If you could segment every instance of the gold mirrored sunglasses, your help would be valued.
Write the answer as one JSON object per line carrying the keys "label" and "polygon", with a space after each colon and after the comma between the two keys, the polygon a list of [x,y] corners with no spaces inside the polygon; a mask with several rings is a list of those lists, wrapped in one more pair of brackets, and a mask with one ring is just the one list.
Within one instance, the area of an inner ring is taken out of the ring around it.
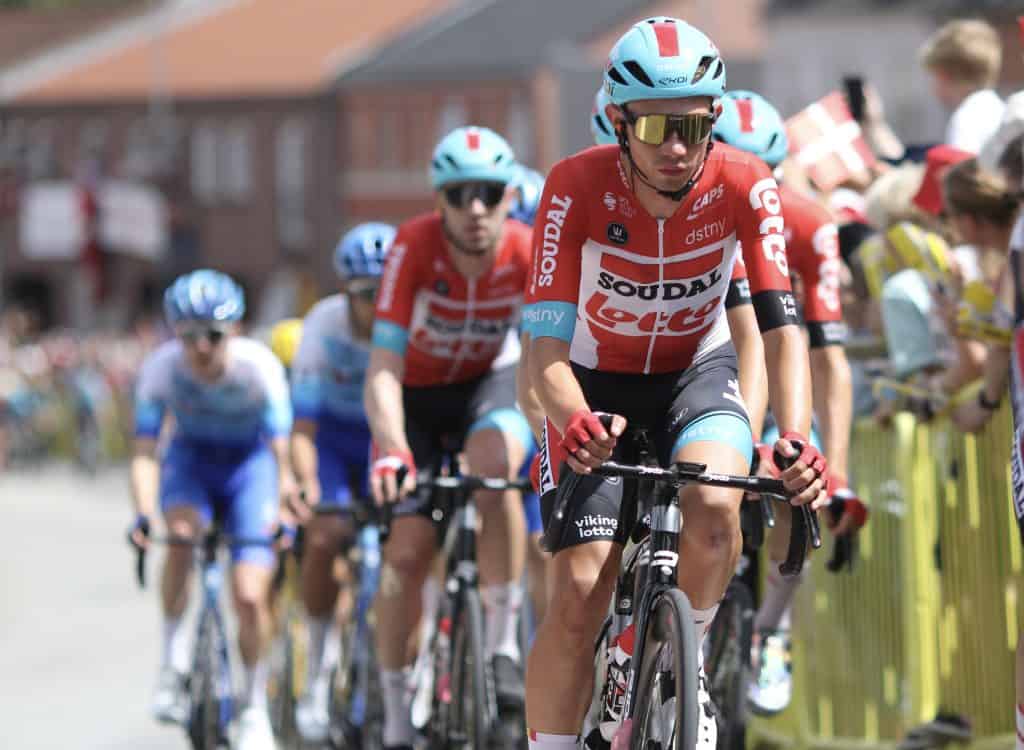
{"label": "gold mirrored sunglasses", "polygon": [[714,121],[713,115],[707,111],[680,115],[656,114],[636,115],[623,105],[622,110],[627,120],[632,126],[637,139],[649,145],[657,146],[663,143],[675,132],[684,144],[690,146],[697,145],[705,141],[710,137]]}

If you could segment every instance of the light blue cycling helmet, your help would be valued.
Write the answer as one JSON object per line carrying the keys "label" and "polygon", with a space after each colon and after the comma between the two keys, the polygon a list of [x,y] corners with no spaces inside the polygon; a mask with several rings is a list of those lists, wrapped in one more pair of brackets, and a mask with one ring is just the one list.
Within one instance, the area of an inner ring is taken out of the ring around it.
{"label": "light blue cycling helmet", "polygon": [[436,146],[431,160],[430,177],[433,188],[437,190],[449,184],[474,181],[487,181],[508,184],[516,178],[517,167],[513,151],[505,139],[486,127],[467,126],[456,129],[444,137]]}
{"label": "light blue cycling helmet", "polygon": [[618,143],[617,136],[613,124],[608,118],[605,110],[610,101],[603,85],[595,94],[594,105],[590,120],[590,129],[596,145],[614,145]]}
{"label": "light blue cycling helmet", "polygon": [[379,277],[383,274],[384,261],[397,233],[396,228],[388,224],[379,222],[368,222],[356,226],[345,233],[339,241],[334,251],[333,262],[335,270],[342,279],[358,277]]}
{"label": "light blue cycling helmet", "polygon": [[739,149],[752,153],[773,168],[784,160],[788,152],[788,140],[784,122],[778,111],[764,98],[756,93],[748,91],[729,91],[721,100],[721,110],[713,130],[713,137]]}
{"label": "light blue cycling helmet", "polygon": [[545,180],[544,176],[538,172],[525,166],[521,166],[517,177],[512,183],[515,190],[515,198],[509,213],[509,217],[515,219],[532,226],[543,191]]}
{"label": "light blue cycling helmet", "polygon": [[724,63],[715,44],[701,31],[681,20],[659,15],[637,23],[622,36],[611,50],[604,76],[605,89],[612,103],[620,105],[636,100],[653,99],[669,99],[706,96],[717,99],[724,94],[726,77]]}
{"label": "light blue cycling helmet", "polygon": [[185,321],[231,322],[241,320],[245,311],[244,291],[232,278],[221,272],[209,269],[200,269],[178,277],[166,290],[164,296],[164,310],[167,321],[172,325]]}

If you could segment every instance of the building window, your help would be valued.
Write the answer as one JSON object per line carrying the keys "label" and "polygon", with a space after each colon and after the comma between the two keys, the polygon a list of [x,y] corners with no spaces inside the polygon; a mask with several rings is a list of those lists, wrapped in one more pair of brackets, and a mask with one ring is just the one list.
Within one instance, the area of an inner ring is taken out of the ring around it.
{"label": "building window", "polygon": [[252,183],[251,144],[250,128],[246,123],[236,122],[223,129],[218,148],[218,173],[219,191],[224,198],[241,203],[249,197]]}
{"label": "building window", "polygon": [[533,157],[533,133],[531,111],[526,97],[520,96],[514,96],[509,103],[507,129],[507,138],[516,156],[517,161],[526,164],[532,163]]}
{"label": "building window", "polygon": [[467,110],[465,102],[462,97],[454,96],[446,99],[442,106],[439,117],[438,124],[438,140],[457,128],[467,124]]}
{"label": "building window", "polygon": [[279,240],[283,247],[303,247],[308,241],[308,228],[305,203],[309,133],[307,124],[300,119],[290,119],[281,124],[276,134],[275,145],[277,221]]}
{"label": "building window", "polygon": [[77,155],[77,163],[93,162],[103,165],[106,161],[109,138],[109,127],[107,121],[99,118],[94,118],[85,122],[78,134]]}
{"label": "building window", "polygon": [[217,132],[213,123],[205,122],[197,125],[193,131],[191,138],[191,188],[194,195],[204,202],[213,202],[218,196],[217,154]]}
{"label": "building window", "polygon": [[25,165],[28,180],[39,180],[51,178],[56,174],[56,159],[54,139],[54,127],[52,122],[48,120],[41,120],[29,126],[27,141],[27,150],[25,156]]}

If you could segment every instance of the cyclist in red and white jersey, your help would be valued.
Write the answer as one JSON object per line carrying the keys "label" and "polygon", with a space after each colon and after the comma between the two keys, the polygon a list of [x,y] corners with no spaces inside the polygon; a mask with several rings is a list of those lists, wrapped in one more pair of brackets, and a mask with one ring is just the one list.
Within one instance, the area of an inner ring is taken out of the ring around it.
{"label": "cyclist in red and white jersey", "polygon": [[[618,134],[619,145],[591,148],[557,164],[550,173],[535,223],[533,273],[527,293],[531,381],[547,414],[546,464],[565,458],[568,467],[582,476],[570,491],[569,520],[560,539],[549,539],[555,547],[550,573],[553,607],[540,626],[530,655],[527,679],[527,711],[531,749],[575,748],[592,677],[592,646],[607,609],[634,499],[623,495],[623,483],[592,475],[592,469],[614,455],[627,423],[647,427],[662,461],[683,460],[705,463],[715,471],[742,474],[748,472],[753,442],[723,307],[739,240],[742,244],[755,309],[764,340],[772,405],[784,434],[775,447],[796,462],[781,475],[798,504],[824,505],[825,459],[806,441],[811,415],[809,361],[789,280],[778,185],[757,158],[710,140],[716,101],[724,93],[725,69],[716,47],[704,34],[676,18],[656,17],[636,24],[614,45],[604,76],[611,103],[606,111]],[[739,492],[692,486],[681,493],[687,514],[680,545],[680,585],[694,606],[697,634],[701,641],[734,570],[740,549]],[[714,747],[717,732],[701,667],[699,746]],[[612,413],[611,428],[606,430],[596,412]],[[551,485],[551,474],[542,461],[542,485]]]}
{"label": "cyclist in red and white jersey", "polygon": [[[843,346],[846,338],[839,293],[840,262],[837,227],[826,209],[805,195],[782,184],[780,188],[790,269],[802,292],[799,296],[809,337],[814,407],[829,467],[831,495],[842,501],[843,517],[833,523],[830,513],[825,516],[837,535],[856,533],[867,519],[866,508],[848,487],[848,452],[852,415],[852,385],[850,368]],[[788,705],[792,695],[789,634],[791,603],[803,576],[784,578],[777,573],[778,563],[785,559],[790,530],[788,515],[783,514],[769,536],[769,555],[771,562],[755,624],[754,674],[749,696],[753,710],[773,716]],[[784,122],[775,108],[760,95],[747,91],[730,91],[722,98],[722,110],[714,127],[713,138],[758,156],[779,175],[789,147]],[[742,308],[749,300],[736,295],[726,303],[731,310]],[[764,400],[764,391],[759,396],[744,389],[744,398]],[[761,439],[761,425],[752,425],[756,439]],[[741,352],[741,373],[746,366],[759,367],[760,363],[744,363]],[[762,455],[770,454],[770,447],[761,446]],[[765,433],[769,439],[774,432],[774,427]]]}
{"label": "cyclist in red and white jersey", "polygon": [[[398,578],[396,584],[382,586],[376,603],[378,652],[385,706],[384,746],[411,750],[414,740],[407,685],[410,660],[407,646],[421,615],[421,592],[439,543],[429,492],[415,492],[417,466],[431,475],[446,448],[464,451],[468,472],[489,477],[516,477],[533,442],[529,427],[515,404],[515,367],[520,349],[516,331],[530,263],[530,229],[506,218],[514,196],[510,184],[517,173],[513,152],[502,137],[486,128],[468,127],[454,130],[435,147],[430,176],[437,195],[437,211],[411,219],[399,227],[386,263],[378,296],[364,399],[376,454],[371,470],[371,492],[378,503],[406,496],[395,508],[395,519],[383,559]],[[478,555],[485,616],[485,647],[495,679],[500,709],[521,711],[523,690],[517,634],[525,542],[523,507],[518,493],[479,492],[476,497],[482,525]],[[401,488],[396,487],[397,470],[402,466],[410,470]]]}

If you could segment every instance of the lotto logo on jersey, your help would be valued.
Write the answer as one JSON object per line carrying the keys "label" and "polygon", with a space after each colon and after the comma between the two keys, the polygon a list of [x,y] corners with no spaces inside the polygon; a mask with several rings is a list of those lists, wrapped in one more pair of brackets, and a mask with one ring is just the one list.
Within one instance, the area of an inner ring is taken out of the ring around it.
{"label": "lotto logo on jersey", "polygon": [[656,334],[685,336],[700,331],[710,323],[709,316],[719,307],[728,281],[722,270],[725,254],[724,245],[720,243],[700,250],[667,257],[663,261],[641,256],[630,256],[623,252],[604,252],[598,259],[585,251],[583,274],[592,281],[582,286],[595,290],[582,306],[582,314],[589,323],[601,329],[627,336],[644,336]]}
{"label": "lotto logo on jersey", "polygon": [[562,228],[569,210],[573,202],[572,197],[567,196],[551,196],[551,206],[545,216],[545,222],[542,237],[541,253],[538,265],[538,272],[535,283],[543,288],[552,285],[557,267]]}
{"label": "lotto logo on jersey", "polygon": [[785,224],[782,215],[782,204],[776,181],[769,177],[757,182],[749,191],[749,201],[752,208],[767,215],[761,221],[758,228],[761,237],[761,248],[765,258],[776,266],[783,277],[788,277],[789,273],[786,251]]}

